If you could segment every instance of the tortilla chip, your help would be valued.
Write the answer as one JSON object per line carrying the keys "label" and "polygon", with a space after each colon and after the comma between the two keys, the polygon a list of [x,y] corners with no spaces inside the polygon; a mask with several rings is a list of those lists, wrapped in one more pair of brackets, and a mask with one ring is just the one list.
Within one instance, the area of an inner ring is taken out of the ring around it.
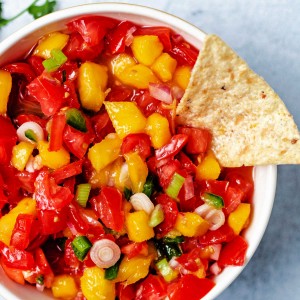
{"label": "tortilla chip", "polygon": [[177,108],[177,123],[181,124],[209,129],[213,134],[212,149],[221,165],[225,167],[232,167],[274,164],[300,164],[300,135],[293,118],[280,98],[264,80],[250,69],[248,65],[227,45],[216,35],[208,35],[194,67],[189,85],[182,99]]}

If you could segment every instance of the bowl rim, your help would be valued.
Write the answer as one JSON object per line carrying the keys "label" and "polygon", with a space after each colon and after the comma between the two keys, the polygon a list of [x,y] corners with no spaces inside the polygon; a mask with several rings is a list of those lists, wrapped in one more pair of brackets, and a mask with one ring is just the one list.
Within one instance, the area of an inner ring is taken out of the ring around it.
{"label": "bowl rim", "polygon": [[[41,28],[53,23],[61,21],[68,18],[74,18],[85,15],[99,15],[109,13],[116,13],[132,15],[137,15],[141,17],[146,16],[164,23],[175,31],[180,30],[193,36],[201,44],[206,36],[205,32],[186,20],[164,11],[158,9],[136,4],[113,2],[100,2],[102,3],[84,4],[78,5],[59,10],[33,21],[10,35],[0,42],[0,57],[18,41]],[[264,211],[266,211],[263,220],[260,224],[261,229],[258,235],[252,240],[247,251],[246,260],[244,265],[240,267],[227,267],[222,273],[229,273],[227,280],[222,282],[216,280],[217,284],[207,295],[202,298],[204,300],[214,299],[224,291],[238,276],[244,269],[257,249],[267,227],[270,217],[275,198],[277,175],[277,166],[273,165],[267,166],[254,167],[254,177],[263,170],[269,175],[268,182],[270,189],[267,193],[267,205]],[[19,298],[0,281],[0,296],[10,300],[19,300]]]}

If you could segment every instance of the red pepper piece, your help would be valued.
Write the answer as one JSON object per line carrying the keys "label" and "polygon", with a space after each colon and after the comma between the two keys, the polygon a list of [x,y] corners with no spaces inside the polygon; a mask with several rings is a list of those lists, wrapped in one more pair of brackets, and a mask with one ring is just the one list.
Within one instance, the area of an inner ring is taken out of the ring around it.
{"label": "red pepper piece", "polygon": [[61,149],[62,148],[63,138],[63,134],[64,128],[66,124],[66,118],[64,114],[55,114],[52,119],[51,132],[49,146],[49,151],[57,151]]}

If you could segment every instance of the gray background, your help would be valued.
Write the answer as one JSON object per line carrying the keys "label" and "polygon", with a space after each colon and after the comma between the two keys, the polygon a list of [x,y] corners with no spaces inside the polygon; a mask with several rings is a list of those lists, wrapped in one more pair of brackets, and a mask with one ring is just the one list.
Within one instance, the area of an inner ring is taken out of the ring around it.
{"label": "gray background", "polygon": [[[262,75],[281,97],[289,110],[293,115],[296,123],[300,128],[300,54],[300,0],[255,0],[249,1],[235,0],[155,0],[131,1],[118,1],[140,4],[158,8],[176,15],[192,23],[208,33],[215,33],[219,35],[239,53],[258,74]],[[221,300],[238,299],[249,300],[263,300],[267,299],[278,300],[286,299],[293,300],[300,299],[300,170],[300,166],[279,166],[277,191],[274,207],[268,227],[259,247],[249,264],[235,282],[216,299]],[[30,0],[4,0],[4,15],[9,17],[30,3]],[[0,33],[0,42],[5,37],[31,20],[30,16],[26,15],[2,29]],[[84,3],[93,3],[98,1],[70,0],[58,0],[57,9]]]}

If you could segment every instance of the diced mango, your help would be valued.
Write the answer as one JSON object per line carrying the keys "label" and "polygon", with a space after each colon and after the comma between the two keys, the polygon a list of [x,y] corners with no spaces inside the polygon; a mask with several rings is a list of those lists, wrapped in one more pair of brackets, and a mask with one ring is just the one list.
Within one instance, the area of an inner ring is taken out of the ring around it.
{"label": "diced mango", "polygon": [[221,168],[218,162],[213,153],[214,152],[209,151],[208,153],[200,163],[197,167],[196,177],[200,180],[205,179],[205,180],[216,179],[220,176]]}
{"label": "diced mango", "polygon": [[59,49],[62,50],[66,45],[69,39],[69,35],[61,33],[62,32],[53,32],[47,35],[46,35],[40,40],[38,45],[37,46],[34,50],[33,55],[39,56],[45,59],[47,59],[51,57],[51,50],[55,49]]}
{"label": "diced mango", "polygon": [[147,276],[149,272],[149,268],[151,263],[153,259],[152,256],[151,256],[138,255],[130,259],[126,256],[123,258],[119,267],[118,275],[115,281],[118,282],[125,282],[126,285],[132,284]]}
{"label": "diced mango", "polygon": [[6,71],[2,70],[0,70],[0,114],[5,114],[7,110],[7,105],[12,86],[12,77],[10,73]]}
{"label": "diced mango", "polygon": [[156,58],[158,58],[161,54],[163,50],[163,45],[160,41],[158,37],[155,35],[145,35],[141,36],[135,36],[131,45],[131,48],[134,56],[138,61],[138,62],[147,66],[149,66],[153,64]]}
{"label": "diced mango", "polygon": [[171,136],[168,119],[160,114],[158,113],[154,113],[147,118],[146,128],[146,132],[150,137],[152,146],[156,149],[160,148],[165,145],[170,141],[171,137]]}
{"label": "diced mango", "polygon": [[189,237],[193,237],[200,236],[205,234],[209,228],[209,223],[204,219],[200,216],[198,214],[190,212],[186,212],[184,213],[180,213],[178,214],[174,228],[179,231],[182,235]]}
{"label": "diced mango", "polygon": [[150,216],[144,211],[143,210],[130,213],[126,214],[125,223],[129,239],[132,241],[137,242],[142,242],[150,239],[154,237],[154,232],[153,228],[148,225]]}
{"label": "diced mango", "polygon": [[37,145],[37,149],[39,150],[39,155],[41,158],[41,162],[43,166],[46,166],[52,169],[57,169],[66,165],[70,163],[70,155],[68,151],[66,151],[62,146],[60,150],[56,151],[49,151],[49,142],[45,141],[39,141]]}
{"label": "diced mango", "polygon": [[27,214],[36,215],[36,201],[31,198],[25,198],[19,202],[16,207],[15,207],[8,213],[0,218],[0,241],[1,241],[7,245],[9,246],[12,233],[13,230],[16,222],[16,220],[19,214]]}
{"label": "diced mango", "polygon": [[247,224],[250,215],[251,209],[251,205],[248,203],[240,203],[238,207],[232,212],[229,215],[228,220],[228,224],[233,230],[236,235],[239,235],[241,231]]}
{"label": "diced mango", "polygon": [[115,300],[115,282],[105,279],[105,271],[99,267],[95,266],[96,267],[85,268],[83,275],[80,279],[81,284],[81,288],[84,296],[87,300],[97,300],[101,299],[110,300]]}
{"label": "diced mango", "polygon": [[105,92],[107,84],[108,78],[108,69],[106,66],[97,64],[92,62],[85,62],[80,66],[78,76],[78,87],[80,98],[81,103],[84,108],[90,110],[95,111],[99,111],[106,96]]}
{"label": "diced mango", "polygon": [[124,71],[128,68],[133,66],[137,64],[134,58],[130,55],[125,53],[121,53],[113,57],[110,62],[110,67],[112,74],[122,81]]}
{"label": "diced mango", "polygon": [[163,53],[157,58],[151,67],[151,68],[155,74],[161,81],[166,82],[171,80],[172,78],[177,65],[177,61],[168,54],[167,53]]}
{"label": "diced mango", "polygon": [[12,157],[11,162],[14,167],[20,171],[23,171],[33,151],[35,146],[32,143],[23,141],[13,147],[12,153]]}
{"label": "diced mango", "polygon": [[140,156],[137,152],[129,152],[131,153],[124,154],[125,159],[128,166],[128,171],[132,189],[133,193],[138,193],[143,191],[143,188],[147,178],[148,174],[148,168],[146,163]]}
{"label": "diced mango", "polygon": [[106,167],[115,160],[119,157],[122,140],[115,134],[108,136],[100,142],[95,144],[94,146],[89,149],[88,156],[89,160],[90,160],[92,165],[97,172],[98,172]]}
{"label": "diced mango", "polygon": [[145,89],[149,87],[149,83],[159,83],[159,81],[150,68],[141,64],[137,64],[135,65],[130,67],[124,70],[124,71],[119,77],[120,81],[124,84],[140,89]]}
{"label": "diced mango", "polygon": [[173,76],[173,80],[175,84],[176,84],[180,87],[185,90],[187,87],[190,79],[192,68],[189,66],[179,66],[175,71]]}
{"label": "diced mango", "polygon": [[75,279],[70,275],[62,274],[64,275],[59,275],[54,278],[52,285],[52,292],[54,297],[56,298],[69,299],[74,299],[78,292],[78,287],[77,287]]}
{"label": "diced mango", "polygon": [[127,135],[133,133],[143,133],[146,125],[146,119],[142,113],[134,102],[123,102],[104,102],[105,107],[107,111],[118,136],[122,139]]}

